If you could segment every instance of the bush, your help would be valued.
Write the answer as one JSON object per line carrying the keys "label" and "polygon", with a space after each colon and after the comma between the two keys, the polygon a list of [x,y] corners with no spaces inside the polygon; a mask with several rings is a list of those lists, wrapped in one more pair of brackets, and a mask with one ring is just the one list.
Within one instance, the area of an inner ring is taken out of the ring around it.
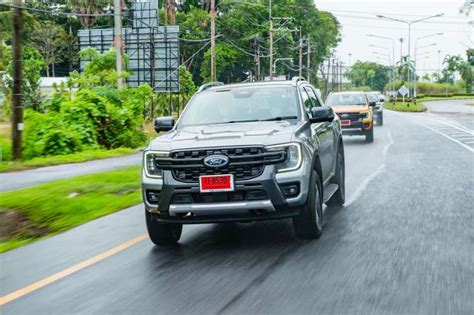
{"label": "bush", "polygon": [[[426,96],[430,96],[441,95],[445,96],[446,93],[451,94],[459,93],[463,93],[464,89],[462,84],[435,83],[434,83],[418,82],[416,86],[417,91],[417,95],[422,94]],[[400,88],[403,84],[404,85],[409,88],[411,88],[414,86],[412,82],[394,82],[396,89]],[[391,85],[387,84],[384,89],[387,91],[391,89]]]}
{"label": "bush", "polygon": [[60,102],[58,100],[64,99],[57,95],[52,97],[44,113],[29,111],[25,114],[25,148],[24,152],[25,160],[40,156],[49,155],[69,154],[87,149],[100,148],[136,147],[143,144],[147,139],[143,131],[143,115],[145,103],[151,98],[152,92],[150,87],[145,86],[134,89],[127,89],[120,91],[110,87],[99,87],[79,90],[73,100]]}

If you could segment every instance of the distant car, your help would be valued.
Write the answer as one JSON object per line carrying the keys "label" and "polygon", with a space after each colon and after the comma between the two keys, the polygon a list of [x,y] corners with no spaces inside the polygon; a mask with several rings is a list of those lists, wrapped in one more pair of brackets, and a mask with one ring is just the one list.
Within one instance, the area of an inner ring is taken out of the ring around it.
{"label": "distant car", "polygon": [[329,94],[325,105],[332,107],[334,111],[341,119],[341,127],[344,135],[361,135],[365,136],[366,142],[373,142],[374,136],[374,128],[373,109],[376,105],[376,102],[370,103],[365,93],[360,91],[356,92],[338,92]]}
{"label": "distant car", "polygon": [[180,239],[183,224],[251,221],[287,218],[293,218],[293,223],[297,236],[304,239],[318,238],[322,232],[323,222],[322,203],[338,208],[344,204],[344,151],[339,119],[330,108],[324,105],[317,90],[302,78],[295,78],[290,81],[275,81],[225,85],[219,82],[210,83],[201,87],[188,103],[179,120],[175,124],[174,117],[160,117],[155,122],[155,130],[163,133],[149,144],[144,153],[142,180],[143,195],[146,211],[146,222],[150,239],[157,245],[175,243]]}
{"label": "distant car", "polygon": [[374,119],[377,125],[383,125],[383,107],[385,98],[384,95],[377,91],[372,91],[374,92],[367,92],[366,95],[369,101],[369,103],[371,103],[375,102],[375,105],[373,111],[374,115]]}

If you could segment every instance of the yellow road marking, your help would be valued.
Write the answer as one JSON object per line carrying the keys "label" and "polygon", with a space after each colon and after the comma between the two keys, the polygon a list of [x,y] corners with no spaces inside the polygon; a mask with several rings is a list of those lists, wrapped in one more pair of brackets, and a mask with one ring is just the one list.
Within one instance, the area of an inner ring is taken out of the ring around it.
{"label": "yellow road marking", "polygon": [[31,284],[18,290],[4,296],[0,297],[0,307],[23,296],[35,291],[48,285],[66,277],[76,272],[99,262],[124,250],[148,238],[148,234],[144,234],[140,236],[125,242],[115,247],[66,269],[41,280]]}

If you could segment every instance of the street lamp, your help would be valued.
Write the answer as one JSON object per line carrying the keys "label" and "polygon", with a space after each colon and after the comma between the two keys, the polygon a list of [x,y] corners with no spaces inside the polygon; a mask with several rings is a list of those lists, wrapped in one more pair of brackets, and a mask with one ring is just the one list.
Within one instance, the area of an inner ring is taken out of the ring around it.
{"label": "street lamp", "polygon": [[[379,18],[393,21],[403,23],[408,25],[408,60],[411,61],[411,25],[417,23],[428,20],[429,19],[440,17],[444,15],[444,13],[441,13],[436,15],[430,16],[416,20],[408,21],[382,15],[375,15]],[[410,77],[410,76],[411,75],[407,76]]]}
{"label": "street lamp", "polygon": [[437,44],[435,43],[426,45],[419,47],[418,46],[418,41],[421,40],[428,38],[430,38],[436,36],[440,36],[444,34],[440,32],[439,33],[427,34],[429,35],[422,36],[415,39],[415,51],[414,70],[413,82],[414,86],[414,96],[416,99],[417,89],[416,91],[417,80],[416,76],[417,70],[417,50],[423,48],[427,47],[436,46]]}
{"label": "street lamp", "polygon": [[392,42],[392,69],[391,73],[392,79],[391,77],[392,83],[392,91],[394,88],[394,79],[395,79],[393,74],[394,74],[395,60],[395,40],[392,38],[371,34],[366,34],[368,37],[377,38],[390,41]]}

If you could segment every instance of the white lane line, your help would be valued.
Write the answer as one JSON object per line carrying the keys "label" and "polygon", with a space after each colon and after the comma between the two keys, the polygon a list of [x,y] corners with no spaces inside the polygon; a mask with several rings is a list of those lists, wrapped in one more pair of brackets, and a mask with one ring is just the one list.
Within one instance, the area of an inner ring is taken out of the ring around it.
{"label": "white lane line", "polygon": [[359,198],[363,192],[368,186],[372,180],[380,174],[384,169],[386,165],[386,163],[385,163],[389,148],[394,143],[393,140],[390,129],[388,129],[388,131],[389,143],[385,145],[384,149],[383,150],[382,160],[382,164],[378,167],[376,171],[374,172],[369,176],[364,179],[355,192],[351,197],[345,204],[345,206],[349,206]]}
{"label": "white lane line", "polygon": [[[422,123],[419,118],[420,117],[416,118],[408,114],[396,113],[397,115],[407,117],[411,120],[417,124],[422,126],[456,143],[471,152],[474,152],[474,148],[443,132],[439,130],[439,127],[448,126],[452,127],[456,129],[464,132],[470,135],[474,135],[474,131],[463,126],[459,125],[447,120],[443,119],[436,115],[430,113],[426,114],[425,118],[426,123]],[[436,122],[442,126],[438,125],[433,126],[433,122]]]}
{"label": "white lane line", "polygon": [[474,152],[474,149],[460,141],[444,133],[426,125],[422,123],[418,122],[415,123],[417,123],[422,126],[423,126],[428,129],[443,136],[460,145],[465,148],[471,152]]}

